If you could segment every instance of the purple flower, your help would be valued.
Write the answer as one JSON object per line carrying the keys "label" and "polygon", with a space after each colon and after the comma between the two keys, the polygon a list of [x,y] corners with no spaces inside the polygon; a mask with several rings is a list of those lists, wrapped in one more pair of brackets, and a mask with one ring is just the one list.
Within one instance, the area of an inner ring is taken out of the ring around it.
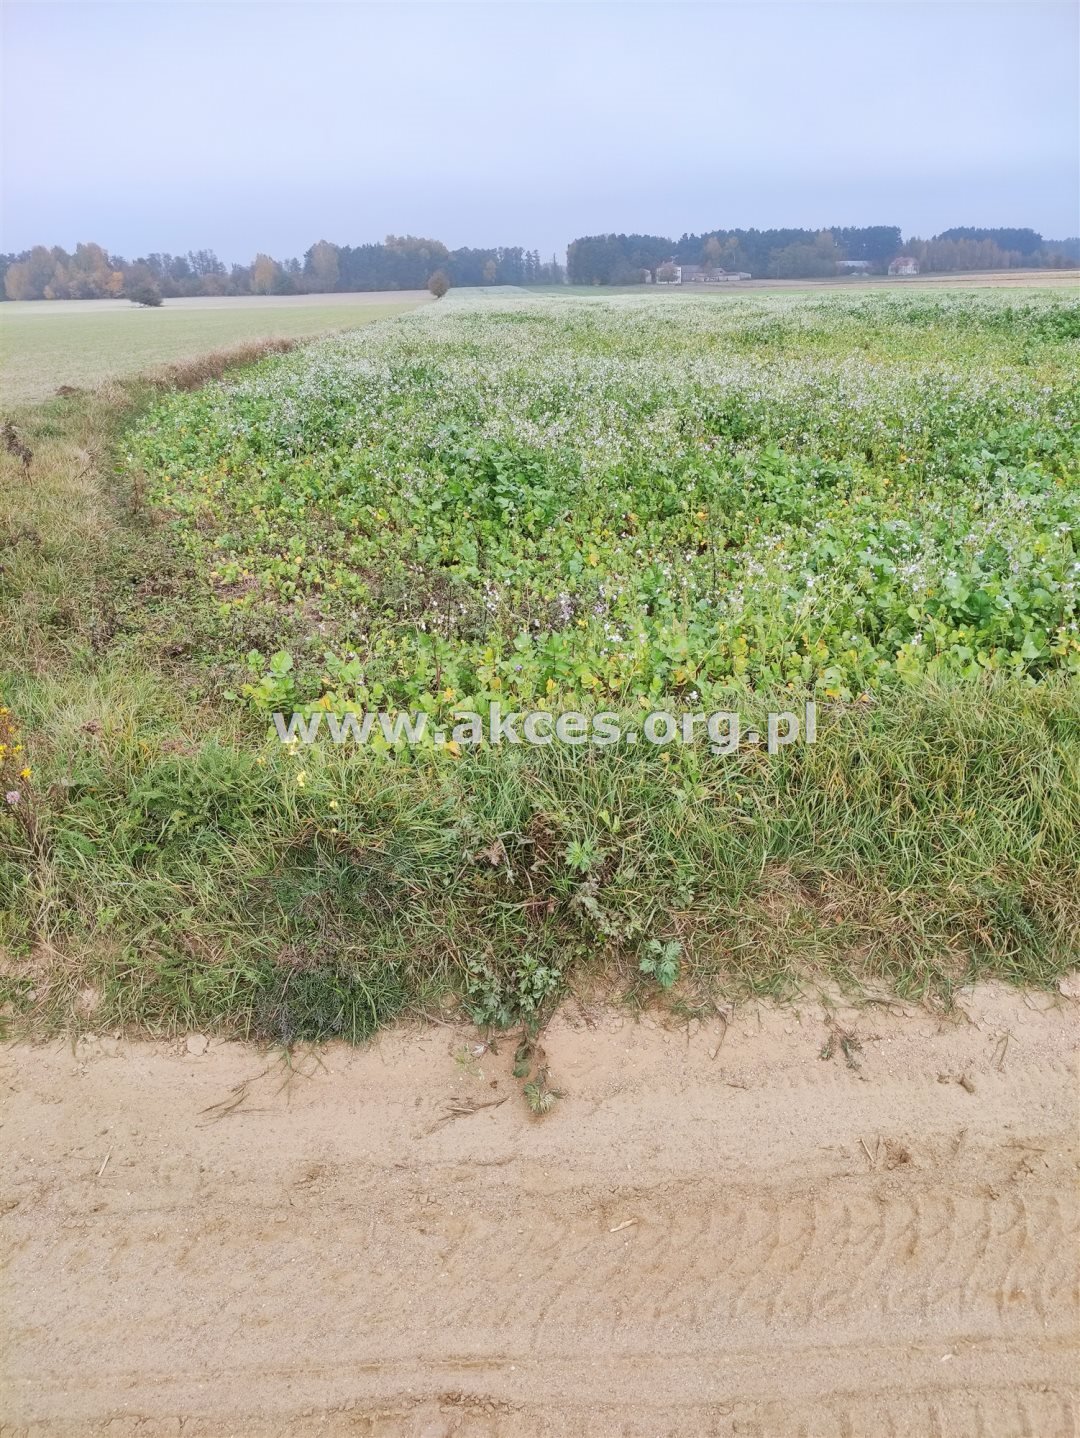
{"label": "purple flower", "polygon": [[9,806],[16,806],[20,801],[20,791],[12,790],[5,793],[5,800]]}

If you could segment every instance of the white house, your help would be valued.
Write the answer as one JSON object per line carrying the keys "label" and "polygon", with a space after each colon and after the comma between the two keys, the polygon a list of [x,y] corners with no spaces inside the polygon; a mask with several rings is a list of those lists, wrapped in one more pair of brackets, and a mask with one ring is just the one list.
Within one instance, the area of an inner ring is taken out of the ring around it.
{"label": "white house", "polygon": [[888,272],[890,276],[917,276],[919,272],[919,263],[917,259],[908,255],[901,255],[896,257],[889,263]]}

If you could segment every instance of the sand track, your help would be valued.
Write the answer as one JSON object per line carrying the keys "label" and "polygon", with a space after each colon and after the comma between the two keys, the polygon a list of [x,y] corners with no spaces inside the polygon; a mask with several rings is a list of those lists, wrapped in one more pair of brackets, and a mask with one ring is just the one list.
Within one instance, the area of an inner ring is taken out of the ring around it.
{"label": "sand track", "polygon": [[[511,1079],[512,1043],[474,1057],[475,1034],[446,1027],[394,1032],[362,1054],[331,1047],[287,1073],[275,1058],[231,1043],[208,1049],[89,1040],[72,1047],[9,1047],[2,1052],[3,1434],[275,1435],[647,1435],[1028,1435],[1043,1438],[1075,1433],[1078,1247],[1076,1003],[985,988],[970,996],[959,1019],[878,1007],[840,1017],[863,1040],[857,1070],[818,1057],[826,1033],[823,1008],[749,1009],[692,1033],[632,1022],[606,1011],[561,1017],[545,1039],[553,1076],[567,1094],[548,1119],[530,1119]],[[450,1101],[492,1105],[453,1117]]]}

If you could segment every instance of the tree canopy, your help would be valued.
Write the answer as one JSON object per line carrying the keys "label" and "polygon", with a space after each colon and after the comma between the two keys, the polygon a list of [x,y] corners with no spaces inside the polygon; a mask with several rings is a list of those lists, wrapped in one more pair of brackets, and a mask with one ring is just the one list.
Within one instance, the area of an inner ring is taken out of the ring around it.
{"label": "tree canopy", "polygon": [[60,247],[37,246],[28,251],[0,256],[4,298],[15,300],[105,298],[152,289],[165,298],[203,295],[286,294],[423,289],[434,271],[443,270],[452,286],[562,284],[565,273],[555,258],[543,263],[538,252],[521,247],[463,248],[452,251],[436,239],[390,235],[382,242],[343,247],[321,238],[302,257],[280,260],[260,251],[249,264],[227,267],[210,249],[180,255],[156,252],[130,261],[108,253],[98,244],[79,244],[72,255]]}
{"label": "tree canopy", "polygon": [[929,240],[904,240],[899,225],[862,226],[838,226],[818,231],[807,229],[720,229],[699,234],[685,233],[678,240],[653,235],[611,234],[581,237],[571,242],[566,259],[570,283],[597,285],[626,285],[656,279],[658,270],[667,262],[747,273],[764,278],[824,277],[836,274],[841,261],[864,261],[875,272],[884,273],[892,259],[900,252],[916,255],[925,270],[1002,269],[1019,266],[1056,267],[1074,263],[1080,258],[1080,241],[1045,241],[1035,230],[955,228]]}

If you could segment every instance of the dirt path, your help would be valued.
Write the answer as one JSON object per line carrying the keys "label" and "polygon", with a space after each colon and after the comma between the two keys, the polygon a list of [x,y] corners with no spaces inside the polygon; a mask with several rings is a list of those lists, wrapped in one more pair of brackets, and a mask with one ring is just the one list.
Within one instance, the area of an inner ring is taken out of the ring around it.
{"label": "dirt path", "polygon": [[0,1051],[4,1329],[0,1432],[6,1435],[331,1435],[522,1438],[538,1435],[848,1435],[1032,1435],[1074,1434],[1077,1319],[1077,1003],[989,988],[965,999],[966,1018],[874,1007],[840,1017],[861,1043],[818,1057],[828,1034],[820,1001],[796,1010],[748,1009],[689,1033],[599,1012],[560,1018],[545,1040],[554,1079],[566,1094],[549,1118],[531,1119],[510,1076],[513,1043],[474,1056],[475,1035],[448,1027],[395,1032],[361,1054],[332,1048],[299,1061],[291,1077],[277,1059],[237,1045],[172,1047],[105,1040]]}

